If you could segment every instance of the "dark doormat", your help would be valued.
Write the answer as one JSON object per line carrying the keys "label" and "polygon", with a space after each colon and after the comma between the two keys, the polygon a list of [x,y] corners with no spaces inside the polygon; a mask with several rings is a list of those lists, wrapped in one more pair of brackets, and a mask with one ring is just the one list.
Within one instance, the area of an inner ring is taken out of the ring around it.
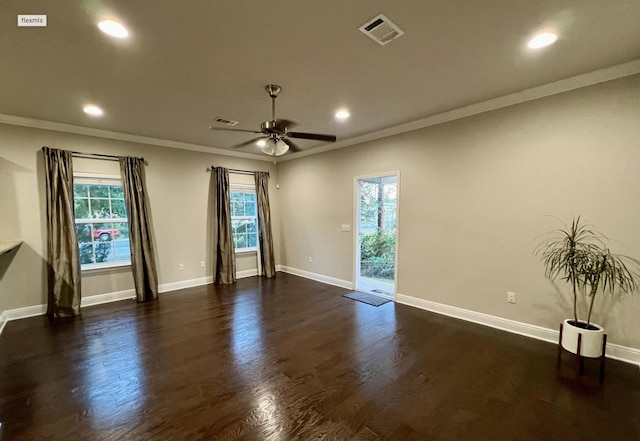
{"label": "dark doormat", "polygon": [[344,297],[371,305],[376,306],[376,307],[382,305],[391,301],[391,300],[387,299],[374,295],[362,292],[356,291],[352,291],[342,296]]}

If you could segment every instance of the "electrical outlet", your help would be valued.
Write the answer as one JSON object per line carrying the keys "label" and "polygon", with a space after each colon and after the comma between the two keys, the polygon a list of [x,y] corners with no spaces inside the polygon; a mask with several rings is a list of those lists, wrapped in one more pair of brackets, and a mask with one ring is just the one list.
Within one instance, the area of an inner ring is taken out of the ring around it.
{"label": "electrical outlet", "polygon": [[516,302],[516,293],[514,292],[508,292],[507,295],[507,302],[515,304]]}
{"label": "electrical outlet", "polygon": [[308,262],[311,263],[313,262],[313,260],[311,256],[309,257],[308,258]]}
{"label": "electrical outlet", "polygon": [[200,267],[203,268],[205,267],[205,261],[203,260],[204,261],[200,261]]}
{"label": "electrical outlet", "polygon": [[181,262],[178,266],[179,270],[182,271],[184,270],[184,264],[182,263]]}

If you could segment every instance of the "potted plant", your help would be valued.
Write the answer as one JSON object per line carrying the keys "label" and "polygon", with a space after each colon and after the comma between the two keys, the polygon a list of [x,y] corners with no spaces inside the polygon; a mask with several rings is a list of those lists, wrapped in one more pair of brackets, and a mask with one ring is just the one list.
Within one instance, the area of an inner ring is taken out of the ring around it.
{"label": "potted plant", "polygon": [[[640,262],[630,257],[611,253],[606,244],[606,236],[583,223],[580,216],[574,218],[570,226],[566,225],[549,233],[548,238],[541,242],[536,249],[536,254],[540,256],[544,264],[546,277],[553,281],[560,279],[571,286],[573,305],[573,319],[564,320],[561,333],[561,344],[564,349],[578,355],[595,358],[603,356],[604,329],[591,321],[596,298],[601,293],[608,293],[615,297],[636,291],[640,282],[638,271]],[[585,302],[588,310],[585,320],[579,318],[579,306],[580,302]],[[577,348],[580,334],[580,348]]]}

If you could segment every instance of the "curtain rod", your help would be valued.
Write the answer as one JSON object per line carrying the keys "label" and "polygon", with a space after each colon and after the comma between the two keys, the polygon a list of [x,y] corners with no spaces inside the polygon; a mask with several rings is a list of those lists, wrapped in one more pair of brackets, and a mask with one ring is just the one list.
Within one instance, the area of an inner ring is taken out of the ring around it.
{"label": "curtain rod", "polygon": [[[103,154],[93,153],[88,153],[75,151],[71,151],[72,155],[72,156],[79,157],[83,157],[89,159],[101,159],[118,161],[120,157],[119,156]],[[140,158],[143,162],[144,160],[143,156]],[[42,149],[44,152],[44,147]]]}
{"label": "curtain rod", "polygon": [[[230,169],[226,169],[231,173],[239,174],[254,175],[255,171],[245,170],[240,169],[236,169],[228,168]],[[211,171],[213,169],[218,168],[214,166],[211,166],[211,168],[208,168],[207,171]],[[267,173],[269,176],[269,172],[267,171],[263,173]]]}

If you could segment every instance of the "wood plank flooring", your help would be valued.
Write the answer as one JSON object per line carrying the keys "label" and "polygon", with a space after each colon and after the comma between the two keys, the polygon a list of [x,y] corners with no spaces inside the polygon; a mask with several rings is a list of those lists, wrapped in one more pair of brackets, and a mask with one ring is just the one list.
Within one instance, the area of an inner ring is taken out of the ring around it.
{"label": "wood plank flooring", "polygon": [[235,286],[205,286],[163,294],[158,302],[143,304],[126,301],[85,308],[80,319],[51,321],[44,316],[10,322],[0,337],[0,440],[363,440],[545,440],[566,441],[599,440],[640,440],[640,373],[638,367],[608,359],[605,381],[599,384],[597,363],[588,363],[583,377],[575,377],[572,361],[567,355],[558,371],[554,345],[392,303],[375,307],[340,297],[346,290],[279,272],[275,280],[240,279]]}

